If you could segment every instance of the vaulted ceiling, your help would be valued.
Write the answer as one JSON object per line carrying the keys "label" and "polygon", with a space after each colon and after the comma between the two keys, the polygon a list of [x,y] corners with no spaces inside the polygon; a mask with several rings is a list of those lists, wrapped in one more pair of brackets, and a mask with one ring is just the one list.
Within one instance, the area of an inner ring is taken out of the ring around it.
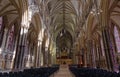
{"label": "vaulted ceiling", "polygon": [[15,32],[17,35],[18,31],[18,30],[20,26],[17,25],[21,25],[22,14],[23,10],[27,10],[28,6],[27,5],[27,0],[0,0],[0,16],[3,16],[5,19],[6,28],[9,28],[7,29],[11,28],[11,26],[15,25]]}
{"label": "vaulted ceiling", "polygon": [[[41,14],[41,18],[42,18],[42,15],[46,20],[45,25],[46,23],[49,27],[50,34],[52,35],[59,47],[63,48],[64,46],[69,47],[72,45],[76,37],[76,35],[77,33],[84,35],[90,31],[94,32],[96,27],[95,27],[98,22],[97,21],[94,17],[94,19],[93,21],[89,20],[89,22],[87,22],[88,20],[87,21],[88,16],[92,10],[94,6],[92,5],[99,5],[100,9],[102,5],[104,1],[105,0],[34,0],[40,2],[41,5],[37,5],[41,7],[39,10],[40,11],[39,13],[43,12],[43,14]],[[22,16],[23,9],[26,10],[22,7],[26,7],[27,9],[28,5],[27,4],[29,0],[0,0],[0,16],[5,16],[7,19],[7,27],[10,28],[14,22],[20,23],[16,25],[16,29],[18,29],[19,28],[21,24],[19,20],[23,17]],[[119,23],[120,17],[120,1],[118,0],[110,0],[108,1],[109,7],[108,9],[111,21],[115,23],[118,27],[119,29],[120,27],[120,21]],[[31,27],[30,26],[29,33],[31,38],[29,39],[34,40],[37,38],[37,37],[39,33],[38,33],[40,29],[39,27],[36,27],[40,25],[34,25],[41,19],[37,19],[38,20],[38,21],[36,21],[36,19],[36,18],[40,16],[39,15],[35,16],[35,20],[34,17],[33,20],[34,23],[33,23],[34,27]],[[90,21],[90,24],[93,24],[91,28],[88,28],[88,27]],[[86,30],[88,29],[88,31],[85,32],[85,28]],[[87,25],[84,23],[88,23],[88,24]],[[83,31],[84,34],[82,34]],[[79,33],[80,32],[81,30],[81,33]],[[91,23],[92,21],[93,23]],[[41,24],[41,21],[40,22]],[[50,24],[47,24],[48,23]],[[93,30],[90,30],[91,29]]]}
{"label": "vaulted ceiling", "polygon": [[[70,41],[72,41],[72,37],[73,37],[74,37],[75,31],[76,21],[77,17],[76,19],[77,14],[76,16],[76,11],[71,1],[67,0],[51,0],[53,1],[49,2],[49,8],[51,9],[49,9],[51,13],[51,17],[52,21],[51,25],[50,25],[54,33],[54,37],[55,36],[58,46],[61,48],[66,47],[70,47],[70,46],[72,42]],[[61,38],[60,35],[61,34],[64,34],[62,35],[61,36]],[[69,37],[67,36],[73,36]],[[56,38],[57,37],[58,37],[60,38]]]}
{"label": "vaulted ceiling", "polygon": [[51,7],[50,12],[52,12],[51,15],[52,22],[51,25],[54,31],[54,32],[58,34],[62,29],[65,29],[71,33],[71,36],[73,34],[76,24],[76,11],[71,1],[65,0],[53,0],[48,4],[52,6],[48,6]]}
{"label": "vaulted ceiling", "polygon": [[[74,38],[75,40],[77,30],[79,30],[80,24],[81,23],[83,24],[84,23],[83,20],[87,14],[88,11],[89,13],[90,7],[86,5],[90,5],[91,7],[91,2],[92,0],[83,1],[81,0],[51,0],[48,2],[48,6],[49,8],[51,21],[50,26],[50,30],[51,30],[58,45],[56,46],[60,46],[58,48],[60,47],[61,48],[67,47],[68,48],[72,47],[73,43]],[[82,6],[83,7],[89,10],[83,11],[81,10],[83,10]]]}

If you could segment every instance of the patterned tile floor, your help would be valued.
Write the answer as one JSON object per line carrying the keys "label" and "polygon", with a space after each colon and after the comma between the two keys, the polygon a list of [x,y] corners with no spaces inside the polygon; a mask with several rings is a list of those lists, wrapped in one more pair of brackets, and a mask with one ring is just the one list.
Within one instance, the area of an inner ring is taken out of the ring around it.
{"label": "patterned tile floor", "polygon": [[55,73],[54,74],[54,75],[49,76],[51,77],[74,77],[74,76],[69,70],[69,69],[67,65],[61,65],[59,70]]}

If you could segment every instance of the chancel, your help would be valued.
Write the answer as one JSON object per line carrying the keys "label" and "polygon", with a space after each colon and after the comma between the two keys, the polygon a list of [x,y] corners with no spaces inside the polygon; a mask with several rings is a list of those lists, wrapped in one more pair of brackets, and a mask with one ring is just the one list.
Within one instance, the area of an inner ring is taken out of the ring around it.
{"label": "chancel", "polygon": [[120,0],[0,0],[0,77],[120,77]]}

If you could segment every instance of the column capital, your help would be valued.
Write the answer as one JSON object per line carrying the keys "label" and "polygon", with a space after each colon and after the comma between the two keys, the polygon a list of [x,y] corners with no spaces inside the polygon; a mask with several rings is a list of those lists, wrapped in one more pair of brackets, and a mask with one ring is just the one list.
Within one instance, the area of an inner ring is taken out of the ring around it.
{"label": "column capital", "polygon": [[29,29],[29,27],[25,25],[22,25],[21,23],[21,28],[28,29]]}

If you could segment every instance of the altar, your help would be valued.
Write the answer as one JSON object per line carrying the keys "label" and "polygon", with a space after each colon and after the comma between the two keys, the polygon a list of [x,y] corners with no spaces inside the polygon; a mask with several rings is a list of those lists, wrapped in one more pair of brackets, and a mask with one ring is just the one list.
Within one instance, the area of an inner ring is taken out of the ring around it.
{"label": "altar", "polygon": [[66,65],[72,64],[72,59],[57,59],[56,62],[58,64],[68,64]]}
{"label": "altar", "polygon": [[61,52],[57,58],[56,61],[57,64],[69,64],[67,65],[72,64],[72,60],[70,56],[70,53],[68,51],[64,50],[65,51],[61,51]]}

